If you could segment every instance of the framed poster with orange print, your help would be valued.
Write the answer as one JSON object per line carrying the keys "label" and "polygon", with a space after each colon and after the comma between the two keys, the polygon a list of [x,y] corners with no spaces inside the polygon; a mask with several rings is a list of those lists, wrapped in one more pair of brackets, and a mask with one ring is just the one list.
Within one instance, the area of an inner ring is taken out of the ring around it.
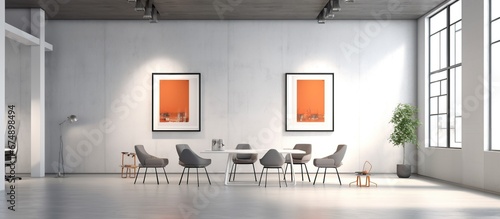
{"label": "framed poster with orange print", "polygon": [[333,110],[334,102],[334,73],[286,73],[286,78],[285,87],[286,91],[285,108],[286,118],[285,127],[285,131],[315,131],[334,132],[334,114]]}
{"label": "framed poster with orange print", "polygon": [[152,131],[190,131],[197,132],[201,131],[201,111],[200,107],[201,103],[201,77],[200,73],[152,73],[152,95],[153,99],[152,104]]}

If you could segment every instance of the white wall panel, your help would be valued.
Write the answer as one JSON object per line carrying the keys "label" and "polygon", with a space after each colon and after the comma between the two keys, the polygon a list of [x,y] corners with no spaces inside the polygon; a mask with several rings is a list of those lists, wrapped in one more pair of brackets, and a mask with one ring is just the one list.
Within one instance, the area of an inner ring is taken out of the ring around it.
{"label": "white wall panel", "polygon": [[[83,22],[78,25],[68,25],[65,34],[56,34],[51,27],[47,27],[47,33],[50,33],[50,38],[59,44],[54,48],[61,48],[60,52],[47,54],[47,113],[46,172],[57,172],[57,167],[59,147],[59,138],[60,134],[59,123],[63,122],[69,115],[75,114],[79,120],[75,123],[66,123],[62,125],[63,139],[64,143],[66,172],[105,172],[105,148],[104,140],[92,134],[97,129],[101,120],[105,118],[105,88],[104,83],[105,73],[105,25],[101,22]],[[113,82],[106,86],[113,86]]]}

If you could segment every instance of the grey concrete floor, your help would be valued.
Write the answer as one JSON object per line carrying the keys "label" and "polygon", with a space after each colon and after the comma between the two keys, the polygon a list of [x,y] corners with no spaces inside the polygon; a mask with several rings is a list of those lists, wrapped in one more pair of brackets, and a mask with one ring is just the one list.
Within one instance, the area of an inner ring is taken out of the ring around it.
{"label": "grey concrete floor", "polygon": [[[211,174],[212,185],[209,185],[205,175],[200,173],[200,188],[196,184],[196,175],[191,175],[189,186],[185,184],[185,177],[182,185],[177,185],[181,174],[169,174],[170,185],[166,183],[164,175],[159,175],[160,185],[156,184],[153,171],[148,176],[144,185],[141,177],[134,186],[132,178],[123,179],[117,174],[74,174],[61,178],[56,178],[52,175],[48,175],[44,178],[34,178],[26,177],[15,183],[15,212],[8,210],[10,205],[7,201],[0,202],[0,218],[45,218],[49,219],[70,218],[136,218],[181,219],[269,218],[274,219],[289,218],[293,219],[306,218],[322,219],[331,218],[485,218],[500,218],[500,196],[459,187],[439,181],[419,176],[413,176],[408,179],[398,179],[394,174],[374,174],[371,180],[378,183],[378,187],[358,187],[348,184],[356,178],[353,174],[340,174],[344,185],[339,185],[337,177],[333,174],[327,175],[326,183],[322,185],[322,177],[318,176],[316,185],[306,181],[298,181],[296,186],[289,183],[288,187],[279,188],[276,174],[270,175],[267,187],[252,185],[238,185],[224,186],[223,181],[223,174]],[[239,182],[252,182],[253,174],[241,174],[235,179]],[[6,193],[11,190],[7,187],[13,184],[6,183]],[[4,200],[9,200],[9,196],[4,195]]]}

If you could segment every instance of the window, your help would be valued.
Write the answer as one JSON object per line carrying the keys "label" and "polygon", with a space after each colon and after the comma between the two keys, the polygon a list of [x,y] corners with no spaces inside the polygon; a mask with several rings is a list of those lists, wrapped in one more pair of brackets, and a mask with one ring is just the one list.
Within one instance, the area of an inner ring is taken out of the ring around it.
{"label": "window", "polygon": [[[497,133],[500,133],[500,113],[498,113],[500,109],[500,64],[498,61],[500,58],[500,0],[490,0],[490,15],[491,19],[490,28],[490,71],[491,102],[490,106],[491,118],[491,134],[490,132],[491,140],[491,150],[500,150],[500,135]],[[496,60],[495,62],[492,60]]]}
{"label": "window", "polygon": [[429,147],[461,148],[462,112],[461,113],[462,99],[461,74],[462,54],[462,8],[461,1],[456,1],[430,17],[429,22],[429,74],[428,83],[429,94],[428,98],[429,108],[429,135]]}

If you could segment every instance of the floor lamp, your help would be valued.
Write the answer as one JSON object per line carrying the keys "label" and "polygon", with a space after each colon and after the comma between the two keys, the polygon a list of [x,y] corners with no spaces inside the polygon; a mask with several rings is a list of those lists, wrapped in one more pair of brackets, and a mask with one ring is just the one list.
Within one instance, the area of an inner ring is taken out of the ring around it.
{"label": "floor lamp", "polygon": [[62,133],[62,125],[67,122],[72,123],[77,121],[78,120],[76,116],[75,115],[71,115],[67,117],[63,122],[59,123],[60,129],[60,142],[59,155],[58,172],[57,177],[61,177],[65,175],[64,166],[64,155],[63,150],[64,152],[64,147]]}

